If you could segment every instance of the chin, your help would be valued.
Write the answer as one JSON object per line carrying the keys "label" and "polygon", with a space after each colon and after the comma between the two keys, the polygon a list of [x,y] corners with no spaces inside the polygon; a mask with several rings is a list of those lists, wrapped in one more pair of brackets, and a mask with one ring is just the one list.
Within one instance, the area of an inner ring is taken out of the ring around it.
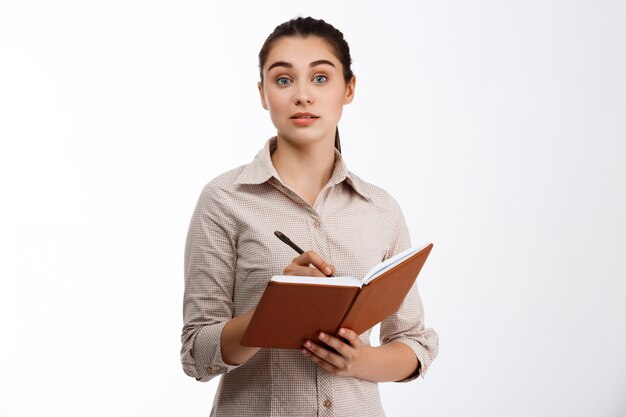
{"label": "chin", "polygon": [[300,132],[296,131],[297,132],[278,132],[278,136],[287,141],[294,143],[303,145],[317,142],[322,140],[326,135],[319,132],[309,131],[304,131]]}

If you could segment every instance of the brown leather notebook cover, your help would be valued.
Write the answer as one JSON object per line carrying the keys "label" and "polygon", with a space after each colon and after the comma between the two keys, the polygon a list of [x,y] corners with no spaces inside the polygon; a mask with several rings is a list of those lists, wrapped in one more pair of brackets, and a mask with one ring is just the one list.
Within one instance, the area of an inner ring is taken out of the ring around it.
{"label": "brown leather notebook cover", "polygon": [[327,285],[286,283],[270,281],[240,342],[244,346],[255,346],[296,349],[301,347],[306,338],[317,341],[317,336],[321,330],[333,334],[341,322],[356,295],[360,289],[356,287],[350,287]]}
{"label": "brown leather notebook cover", "polygon": [[434,245],[430,244],[406,260],[380,275],[368,284],[362,287],[346,318],[340,326],[351,329],[357,333],[361,334],[397,311],[415,281]]}
{"label": "brown leather notebook cover", "polygon": [[340,327],[349,328],[360,334],[367,330],[398,310],[422,268],[433,246],[429,244],[383,273],[362,287],[315,284],[290,283],[270,281],[240,342],[244,346],[299,349],[306,338],[319,343],[317,336],[321,330],[329,334],[336,334]]}

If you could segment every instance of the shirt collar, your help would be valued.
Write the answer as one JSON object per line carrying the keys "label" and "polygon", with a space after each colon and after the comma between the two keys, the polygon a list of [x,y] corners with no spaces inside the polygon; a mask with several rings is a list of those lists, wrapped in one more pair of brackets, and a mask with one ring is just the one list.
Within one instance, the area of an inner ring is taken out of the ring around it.
{"label": "shirt collar", "polygon": [[[265,183],[273,177],[283,184],[271,160],[271,156],[276,148],[276,137],[272,137],[266,142],[264,147],[258,152],[253,161],[246,166],[236,180],[235,184],[258,184]],[[329,182],[331,186],[345,181],[360,195],[368,201],[372,201],[372,198],[360,181],[354,175],[349,172],[341,154],[336,148],[335,151],[335,164],[332,176]]]}

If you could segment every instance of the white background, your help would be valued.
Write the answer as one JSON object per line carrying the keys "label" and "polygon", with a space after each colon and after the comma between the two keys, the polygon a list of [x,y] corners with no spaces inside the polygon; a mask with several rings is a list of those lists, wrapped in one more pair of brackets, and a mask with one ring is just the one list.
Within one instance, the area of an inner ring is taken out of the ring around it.
{"label": "white background", "polygon": [[218,380],[202,384],[184,375],[179,362],[183,281],[183,247],[191,214],[203,185],[218,174],[249,161],[275,131],[257,96],[257,54],[263,41],[276,25],[300,14],[323,18],[342,30],[351,46],[357,82],[356,100],[345,110],[340,127],[345,158],[351,170],[392,193],[402,205],[414,242],[434,241],[435,248],[419,280],[428,324],[440,333],[441,351],[425,378],[408,384],[380,384],[388,416],[626,416],[626,6],[623,1],[421,1],[413,2],[321,1],[298,7],[299,2],[101,1],[57,1],[4,1],[0,2],[0,414],[4,416],[208,416]]}

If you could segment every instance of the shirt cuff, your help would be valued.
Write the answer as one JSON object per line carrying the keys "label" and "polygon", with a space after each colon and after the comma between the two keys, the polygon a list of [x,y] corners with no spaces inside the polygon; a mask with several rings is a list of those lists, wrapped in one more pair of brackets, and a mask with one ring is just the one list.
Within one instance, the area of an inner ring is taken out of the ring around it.
{"label": "shirt cuff", "polygon": [[203,382],[208,381],[219,375],[227,373],[241,365],[231,365],[224,362],[222,358],[221,349],[221,333],[227,321],[216,324],[204,326],[197,334],[194,341],[193,354],[196,370],[196,380]]}
{"label": "shirt cuff", "polygon": [[432,359],[430,351],[417,341],[411,339],[403,338],[392,340],[395,342],[399,342],[404,344],[413,350],[418,359],[419,364],[415,372],[406,378],[394,382],[409,382],[415,379],[420,376],[423,378],[429,367],[432,362]]}

